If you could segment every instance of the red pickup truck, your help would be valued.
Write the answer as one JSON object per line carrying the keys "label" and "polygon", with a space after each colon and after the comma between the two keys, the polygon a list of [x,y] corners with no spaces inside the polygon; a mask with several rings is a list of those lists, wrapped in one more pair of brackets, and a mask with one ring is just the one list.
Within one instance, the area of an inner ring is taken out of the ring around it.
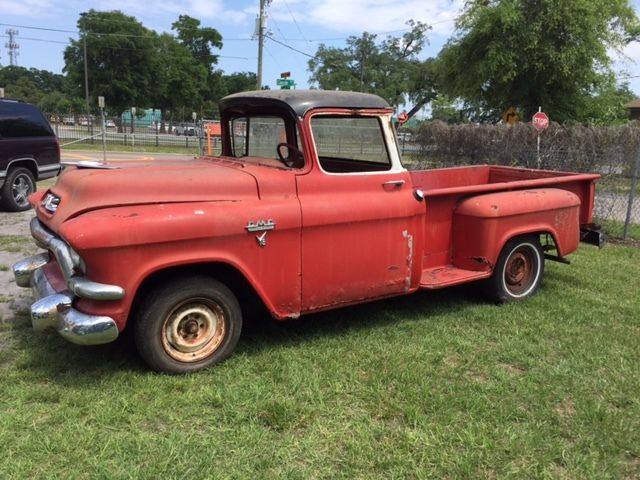
{"label": "red pickup truck", "polygon": [[591,227],[596,175],[486,166],[410,171],[402,167],[389,105],[381,98],[368,94],[322,91],[264,91],[235,94],[221,100],[222,154],[185,161],[122,162],[67,165],[55,186],[30,197],[38,215],[31,222],[32,237],[47,251],[17,263],[13,268],[17,284],[32,288],[37,300],[30,308],[35,331],[53,331],[80,345],[111,342],[127,327],[132,329],[138,351],[151,368],[175,374],[197,370],[225,359],[233,351],[241,331],[245,298],[256,296],[276,319],[291,319],[310,312],[479,280],[492,299],[504,302],[532,296],[542,281],[545,259],[561,261],[579,245],[580,237],[601,244],[602,236]]}

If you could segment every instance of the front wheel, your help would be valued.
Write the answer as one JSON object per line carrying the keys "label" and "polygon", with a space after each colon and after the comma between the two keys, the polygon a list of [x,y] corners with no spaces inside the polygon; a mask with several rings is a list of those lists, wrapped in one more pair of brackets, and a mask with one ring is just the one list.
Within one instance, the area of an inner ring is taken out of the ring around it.
{"label": "front wheel", "polygon": [[534,294],[541,284],[544,271],[544,254],[538,238],[534,236],[521,236],[511,240],[505,245],[495,266],[493,274],[487,281],[485,290],[489,297],[499,302],[507,302],[526,298]]}
{"label": "front wheel", "polygon": [[232,353],[238,341],[242,326],[242,316],[239,304],[234,294],[223,284],[208,277],[194,276],[166,284],[152,292],[143,302],[140,312],[134,326],[134,338],[138,352],[144,361],[154,370],[165,373],[180,374],[196,371],[222,361]]}

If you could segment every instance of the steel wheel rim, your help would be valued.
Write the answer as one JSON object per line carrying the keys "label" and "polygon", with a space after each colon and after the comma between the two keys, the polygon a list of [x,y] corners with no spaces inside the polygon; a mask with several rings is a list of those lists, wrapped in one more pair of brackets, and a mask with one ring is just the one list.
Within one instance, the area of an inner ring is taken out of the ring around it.
{"label": "steel wheel rim", "polygon": [[14,180],[12,187],[12,193],[14,200],[18,206],[23,207],[28,205],[28,197],[32,192],[32,187],[30,179],[24,174],[19,174]]}
{"label": "steel wheel rim", "polygon": [[214,302],[206,299],[198,299],[185,302],[175,307],[165,320],[162,330],[162,342],[164,350],[174,359],[186,363],[198,362],[208,357],[220,347],[225,336],[227,328],[226,316],[221,306]]}
{"label": "steel wheel rim", "polygon": [[540,260],[534,248],[529,245],[522,245],[511,252],[505,263],[503,274],[503,280],[505,289],[514,297],[520,297],[529,293],[534,286],[539,273],[539,264]]}

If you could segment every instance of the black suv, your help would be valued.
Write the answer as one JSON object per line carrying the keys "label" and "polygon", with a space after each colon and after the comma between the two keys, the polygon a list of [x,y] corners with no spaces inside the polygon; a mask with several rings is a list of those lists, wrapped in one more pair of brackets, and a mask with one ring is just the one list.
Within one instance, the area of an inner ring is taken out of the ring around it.
{"label": "black suv", "polygon": [[4,99],[0,99],[0,183],[0,206],[9,211],[22,211],[30,208],[27,198],[35,189],[36,181],[56,176],[60,170],[60,151],[57,139],[48,122],[36,107],[30,104],[19,101]]}

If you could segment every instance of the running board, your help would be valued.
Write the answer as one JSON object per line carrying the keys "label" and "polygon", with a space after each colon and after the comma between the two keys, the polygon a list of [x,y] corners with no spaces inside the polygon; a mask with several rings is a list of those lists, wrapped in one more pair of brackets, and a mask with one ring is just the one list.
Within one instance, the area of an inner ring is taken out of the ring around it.
{"label": "running board", "polygon": [[458,268],[452,265],[445,265],[447,266],[427,269],[423,270],[420,282],[419,288],[424,289],[437,289],[487,278],[491,275],[492,271],[475,271]]}

